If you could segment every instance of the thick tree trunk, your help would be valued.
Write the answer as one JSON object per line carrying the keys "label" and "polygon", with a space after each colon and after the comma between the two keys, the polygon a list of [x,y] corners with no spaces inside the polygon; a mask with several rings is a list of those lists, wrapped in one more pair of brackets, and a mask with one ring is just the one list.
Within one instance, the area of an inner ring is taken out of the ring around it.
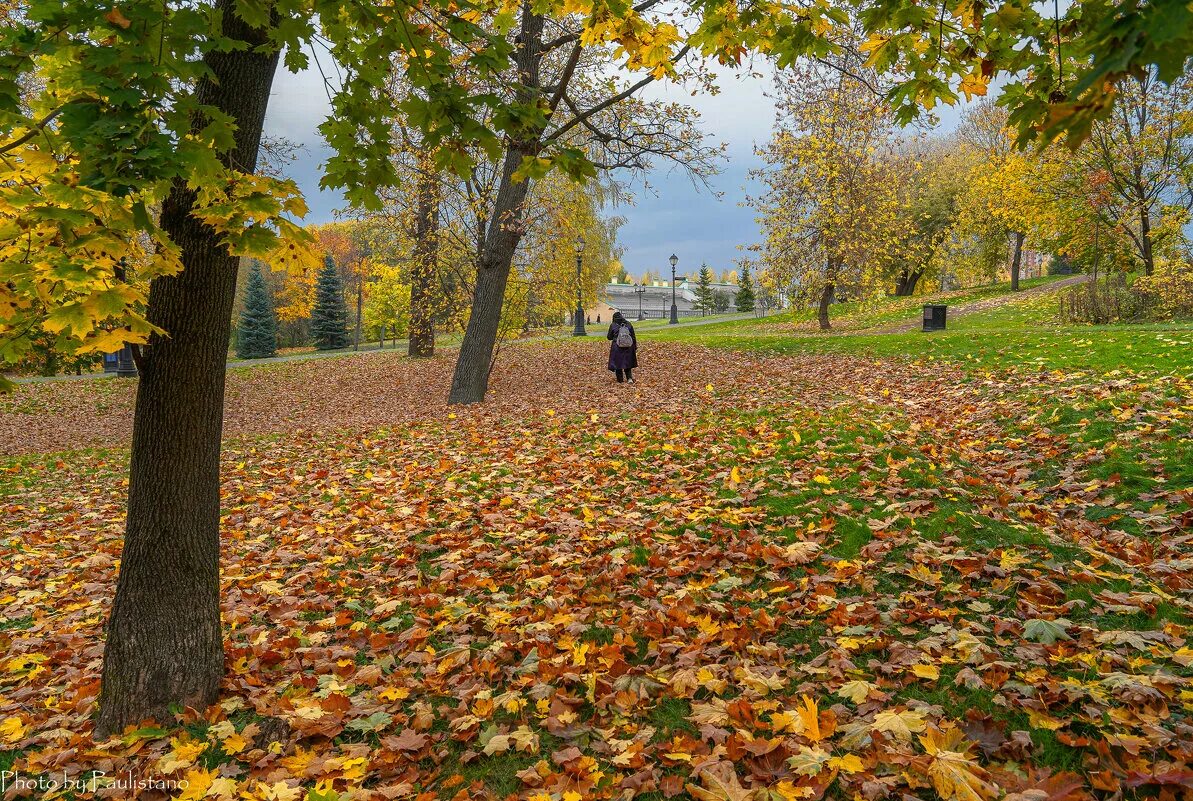
{"label": "thick tree trunk", "polygon": [[1147,206],[1140,207],[1140,235],[1141,255],[1143,262],[1145,275],[1152,276],[1154,269],[1154,261],[1151,232],[1150,217]]}
{"label": "thick tree trunk", "polygon": [[434,355],[435,339],[434,325],[435,299],[434,282],[438,260],[439,196],[438,177],[430,163],[423,163],[417,193],[417,215],[413,267],[411,275],[410,320],[408,355],[414,357],[430,357]]}
{"label": "thick tree trunk", "polygon": [[910,296],[914,294],[915,288],[923,274],[923,270],[913,270],[903,269],[896,278],[895,295],[900,297],[905,296]]}
{"label": "thick tree trunk", "polygon": [[[541,145],[541,133],[508,144],[493,212],[479,257],[475,290],[469,319],[461,346],[449,396],[449,403],[471,404],[484,401],[498,333],[506,288],[516,249],[524,233],[524,211],[531,183],[529,178],[515,180],[515,173],[525,158],[537,156]],[[519,49],[516,59],[519,79],[518,97],[521,102],[528,102],[539,94],[544,17],[532,11],[530,0],[524,0],[520,30],[518,37]]]}
{"label": "thick tree trunk", "polygon": [[[224,664],[219,601],[219,467],[226,360],[238,263],[220,244],[215,232],[191,215],[195,194],[178,182],[163,205],[161,225],[181,248],[184,269],[176,276],[155,279],[150,289],[149,320],[169,333],[152,339],[143,361],[135,408],[126,532],[116,593],[107,629],[97,735],[113,734],[148,717],[169,721],[171,704],[202,709],[216,701]],[[220,0],[224,36],[250,43],[250,49],[209,55],[206,59],[215,79],[199,81],[197,98],[231,116],[237,126],[234,148],[226,162],[245,173],[255,170],[263,121],[279,54],[253,50],[268,43],[264,32],[249,28],[235,13],[233,0]]]}
{"label": "thick tree trunk", "polygon": [[1019,287],[1020,274],[1022,261],[1022,254],[1025,235],[1019,232],[1013,233],[1014,241],[1014,248],[1011,269],[1011,291],[1018,291]]}
{"label": "thick tree trunk", "polygon": [[523,234],[522,214],[530,185],[529,179],[514,181],[513,174],[527,153],[522,149],[511,147],[507,154],[493,215],[479,262],[471,311],[454,374],[448,402],[466,404],[482,402],[487,390],[489,373],[497,338],[506,286],[517,246]]}
{"label": "thick tree trunk", "polygon": [[818,319],[820,330],[830,330],[831,328],[829,317],[829,308],[834,296],[834,284],[830,283],[823,288],[818,306]]}

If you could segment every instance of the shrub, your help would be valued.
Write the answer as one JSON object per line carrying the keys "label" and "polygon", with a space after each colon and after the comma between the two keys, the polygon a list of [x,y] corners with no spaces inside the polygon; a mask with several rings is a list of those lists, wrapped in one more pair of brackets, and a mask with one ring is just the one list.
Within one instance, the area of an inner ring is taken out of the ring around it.
{"label": "shrub", "polygon": [[1167,320],[1177,318],[1193,318],[1193,268],[1187,263],[1158,264],[1153,275],[1132,278],[1123,273],[1112,273],[1104,278],[1075,286],[1060,295],[1059,317],[1063,322],[1097,324]]}
{"label": "shrub", "polygon": [[1158,262],[1152,275],[1139,277],[1132,286],[1147,299],[1153,311],[1153,317],[1157,319],[1193,318],[1193,263],[1178,261]]}

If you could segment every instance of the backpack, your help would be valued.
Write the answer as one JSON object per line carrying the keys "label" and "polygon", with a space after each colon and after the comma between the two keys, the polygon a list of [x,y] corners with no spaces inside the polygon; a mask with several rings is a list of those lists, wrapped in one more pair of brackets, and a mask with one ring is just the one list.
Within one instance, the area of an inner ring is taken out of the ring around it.
{"label": "backpack", "polygon": [[615,342],[618,348],[631,348],[633,345],[633,335],[628,325],[624,324],[619,327]]}

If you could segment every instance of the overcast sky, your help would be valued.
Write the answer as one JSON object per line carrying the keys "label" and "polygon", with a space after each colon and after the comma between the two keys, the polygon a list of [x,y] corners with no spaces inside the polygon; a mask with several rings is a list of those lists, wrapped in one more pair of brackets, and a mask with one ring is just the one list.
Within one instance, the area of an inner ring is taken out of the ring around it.
{"label": "overcast sky", "polygon": [[[738,77],[724,70],[718,75],[719,94],[691,96],[686,88],[656,83],[647,89],[650,97],[686,103],[700,111],[703,127],[711,142],[724,142],[729,148],[723,171],[710,182],[719,196],[693,185],[689,178],[662,163],[648,179],[653,191],[635,187],[636,204],[614,210],[628,220],[620,233],[624,266],[636,280],[647,269],[669,272],[668,257],[674,252],[679,258],[679,274],[694,271],[705,261],[718,273],[734,267],[734,260],[744,255],[742,248],[758,240],[758,230],[751,210],[741,205],[747,193],[748,171],[759,164],[753,148],[769,140],[775,108],[765,94],[770,88],[769,77]],[[320,74],[313,69],[296,75],[282,69],[276,79],[265,126],[267,134],[283,136],[306,147],[299,160],[287,170],[304,192],[310,209],[306,222],[321,223],[334,219],[334,212],[347,206],[341,194],[319,190],[322,165],[329,152],[316,128],[328,113],[329,105]],[[945,128],[955,125],[958,109],[946,109],[942,115]]]}
{"label": "overcast sky", "polygon": [[[641,185],[633,187],[635,204],[613,210],[628,219],[620,234],[625,266],[636,279],[647,269],[668,271],[667,258],[674,252],[680,259],[679,270],[696,269],[703,260],[720,273],[742,254],[738,246],[754,242],[758,234],[751,210],[741,207],[748,170],[758,163],[752,152],[755,143],[763,144],[769,136],[773,118],[773,106],[763,93],[769,83],[762,79],[738,79],[728,73],[720,77],[720,95],[691,97],[690,92],[679,87],[656,85],[649,88],[652,97],[683,102],[700,110],[703,127],[712,142],[728,144],[728,160],[711,184],[720,197],[694,185],[686,176],[661,163],[648,180],[653,191],[645,191]],[[287,173],[299,183],[310,208],[306,223],[323,223],[334,219],[334,212],[347,206],[341,194],[319,190],[323,162],[330,153],[317,129],[330,110],[319,72],[311,70],[296,75],[279,69],[265,124],[267,134],[286,137],[306,148],[297,162],[287,167]]]}

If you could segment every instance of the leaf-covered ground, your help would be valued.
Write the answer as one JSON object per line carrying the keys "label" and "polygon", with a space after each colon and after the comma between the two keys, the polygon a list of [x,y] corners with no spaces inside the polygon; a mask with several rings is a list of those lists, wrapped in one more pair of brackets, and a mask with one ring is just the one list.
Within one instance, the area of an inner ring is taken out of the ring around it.
{"label": "leaf-covered ground", "polygon": [[[184,798],[532,798],[536,801],[690,796],[706,801],[776,801],[815,797],[1042,801],[1124,796],[1188,797],[1193,785],[1193,547],[1193,390],[1188,373],[1157,360],[1112,371],[1001,369],[834,353],[790,357],[681,344],[649,344],[639,385],[610,387],[598,342],[509,348],[491,404],[469,410],[443,408],[449,362],[418,365],[385,355],[264,368],[233,376],[224,487],[226,674],[223,703],[98,745],[90,739],[105,616],[120,548],[124,451],[41,452],[118,442],[127,434],[128,385],[88,382],[27,387],[2,410],[2,441],[21,450],[0,475],[4,559],[0,570],[0,769],[73,776],[92,770],[185,780]],[[95,408],[106,403],[114,428],[97,426]]]}

